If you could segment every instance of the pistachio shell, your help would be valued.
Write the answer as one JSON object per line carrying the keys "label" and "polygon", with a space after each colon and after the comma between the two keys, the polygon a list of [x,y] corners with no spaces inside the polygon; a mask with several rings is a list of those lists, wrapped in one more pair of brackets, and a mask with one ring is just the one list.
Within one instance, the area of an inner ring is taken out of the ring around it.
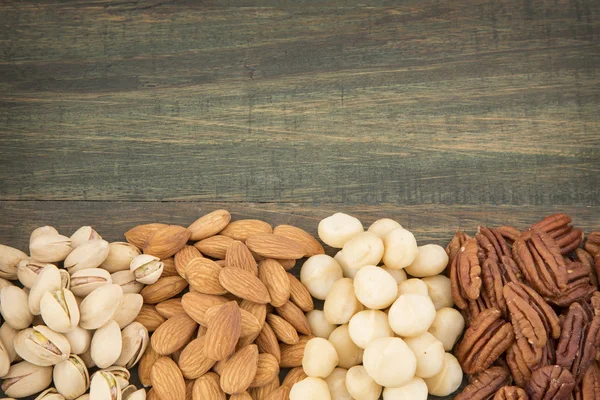
{"label": "pistachio shell", "polygon": [[0,245],[0,277],[11,280],[17,279],[17,267],[20,262],[29,258],[27,254],[17,249],[4,245]]}
{"label": "pistachio shell", "polygon": [[61,289],[62,285],[60,272],[58,268],[52,264],[48,264],[38,275],[29,293],[29,306],[30,310],[33,315],[40,315],[40,303],[43,295],[49,291],[56,291]]}
{"label": "pistachio shell", "polygon": [[111,276],[113,283],[118,284],[122,287],[124,293],[140,293],[144,286],[145,285],[135,280],[134,274],[128,268],[127,270],[119,271],[111,274]]}
{"label": "pistachio shell", "polygon": [[122,341],[121,332],[118,324],[114,320],[110,320],[107,324],[96,330],[93,336],[91,344],[91,356],[96,365],[101,368],[106,368],[114,364],[121,354],[122,346]]}
{"label": "pistachio shell", "polygon": [[129,385],[127,386],[121,390],[122,395],[122,399],[125,400],[129,396],[136,391],[137,391],[137,388],[133,385]]}
{"label": "pistachio shell", "polygon": [[28,303],[28,296],[23,290],[15,286],[10,286],[0,290],[0,312],[5,321],[12,327],[17,330],[24,329],[30,326],[34,318],[30,311]]}
{"label": "pistachio shell", "polygon": [[70,280],[70,289],[76,296],[85,297],[97,288],[103,285],[113,283],[110,275],[106,270],[98,268],[90,268],[78,271],[72,274]]}
{"label": "pistachio shell", "polygon": [[67,256],[64,263],[65,268],[72,274],[80,270],[91,268],[96,268],[102,264],[107,257],[109,252],[109,245],[107,241],[99,239],[95,239],[86,242],[80,245]]}
{"label": "pistachio shell", "polygon": [[12,365],[8,372],[5,376],[1,388],[5,395],[16,398],[26,397],[42,391],[50,385],[52,381],[52,367],[41,367],[24,361],[19,363]]}
{"label": "pistachio shell", "polygon": [[133,391],[135,392],[127,393],[127,396],[123,395],[123,400],[145,400],[146,398],[146,393],[145,389],[141,389],[137,390]]}
{"label": "pistachio shell", "polygon": [[0,340],[4,345],[10,362],[14,362],[17,356],[16,352],[14,348],[14,340],[19,331],[14,329],[6,322],[0,326]]}
{"label": "pistachio shell", "polygon": [[129,384],[130,377],[130,372],[126,368],[118,366],[111,366],[100,371],[110,372],[115,377],[120,388],[126,388]]}
{"label": "pistachio shell", "polygon": [[88,226],[82,226],[75,232],[71,235],[72,247],[74,249],[89,241],[93,240],[102,239],[102,238],[92,227]]}
{"label": "pistachio shell", "polygon": [[58,234],[46,234],[34,238],[30,243],[30,253],[32,258],[40,262],[57,262],[62,261],[72,252],[71,241],[69,238]]}
{"label": "pistachio shell", "polygon": [[90,388],[90,400],[121,400],[121,392],[118,381],[112,373],[105,371],[99,371],[93,375]]}
{"label": "pistachio shell", "polygon": [[79,357],[75,355],[71,355],[68,359],[56,365],[53,371],[53,380],[56,387],[57,391],[67,399],[74,399],[84,394],[90,386],[90,378],[88,370],[83,360]]}
{"label": "pistachio shell", "polygon": [[90,345],[88,349],[84,352],[78,355],[80,356],[80,357],[84,362],[87,368],[90,369],[96,367],[95,363],[91,357],[91,339],[90,341]]}
{"label": "pistachio shell", "polygon": [[43,325],[39,325],[32,328],[25,329],[18,333],[14,343],[17,354],[27,361],[40,366],[49,366],[54,365],[68,358],[70,354],[70,345],[64,336]]}
{"label": "pistachio shell", "polygon": [[2,278],[0,278],[0,291],[4,288],[10,286],[16,286],[13,283],[6,279]]}
{"label": "pistachio shell", "polygon": [[149,335],[147,330],[140,322],[133,322],[122,330],[121,334],[122,336],[122,350],[120,355],[114,365],[123,366],[129,369],[133,368],[140,360],[148,345],[149,341]]}
{"label": "pistachio shell", "polygon": [[71,291],[62,288],[56,291],[46,292],[43,296],[40,304],[41,314],[43,319],[47,326],[57,332],[62,333],[68,332],[78,325],[80,317],[79,310],[74,296]]}
{"label": "pistachio shell", "polygon": [[58,235],[59,233],[54,227],[50,226],[43,226],[37,228],[33,230],[30,236],[30,243],[36,238],[43,235]]}
{"label": "pistachio shell", "polygon": [[143,303],[143,298],[140,294],[134,293],[125,293],[122,299],[118,309],[113,318],[118,324],[121,329],[125,328],[127,326],[133,322],[138,315],[142,307]]}
{"label": "pistachio shell", "polygon": [[67,270],[61,269],[59,270],[61,277],[61,287],[65,289],[69,289],[70,287],[71,276],[70,275]]}
{"label": "pistachio shell", "polygon": [[18,279],[24,287],[28,288],[32,287],[39,274],[44,268],[46,266],[51,264],[42,263],[28,260],[23,260],[19,262],[17,269],[17,275]]}
{"label": "pistachio shell", "polygon": [[96,289],[87,296],[80,304],[80,326],[85,329],[98,329],[111,319],[117,311],[123,296],[122,288],[119,285],[111,284],[109,285],[104,285]]}
{"label": "pistachio shell", "polygon": [[90,395],[89,394],[85,394],[81,396],[76,399],[77,400],[88,400],[90,399]]}
{"label": "pistachio shell", "polygon": [[164,263],[157,257],[146,254],[142,254],[133,259],[130,265],[130,269],[134,274],[135,277],[138,282],[149,285],[154,283],[161,277],[164,267]]}
{"label": "pistachio shell", "polygon": [[136,257],[141,254],[140,250],[135,246],[127,242],[114,242],[109,244],[109,255],[100,267],[107,270],[108,272],[113,273],[125,270],[129,270],[131,261]]}
{"label": "pistachio shell", "polygon": [[35,399],[36,400],[65,400],[65,397],[58,393],[56,389],[54,388],[48,388],[39,394]]}
{"label": "pistachio shell", "polygon": [[64,333],[65,338],[68,340],[71,347],[71,354],[81,355],[88,350],[91,344],[92,332],[84,329],[76,325],[71,331]]}
{"label": "pistachio shell", "polygon": [[7,374],[9,370],[11,362],[8,352],[5,346],[1,340],[0,341],[0,378]]}

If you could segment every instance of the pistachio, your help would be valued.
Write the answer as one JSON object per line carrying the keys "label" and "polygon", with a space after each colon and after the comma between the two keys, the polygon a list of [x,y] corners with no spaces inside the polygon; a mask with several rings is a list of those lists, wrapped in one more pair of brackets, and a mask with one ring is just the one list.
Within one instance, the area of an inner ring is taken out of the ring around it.
{"label": "pistachio", "polygon": [[0,341],[0,377],[2,377],[8,373],[10,366],[11,362],[10,357],[8,351],[2,341]]}
{"label": "pistachio", "polygon": [[56,365],[53,371],[53,378],[55,386],[59,393],[69,400],[74,399],[84,394],[90,386],[90,378],[88,370],[83,360],[79,357],[75,355],[71,355],[68,359]]}
{"label": "pistachio", "polygon": [[17,267],[20,262],[29,258],[27,254],[17,249],[4,245],[0,245],[0,277],[6,279],[13,280],[17,278]]}
{"label": "pistachio", "polygon": [[106,368],[114,364],[121,354],[122,346],[122,338],[119,326],[114,320],[110,320],[107,324],[96,330],[92,338],[91,347],[91,355],[94,362],[99,368]]}
{"label": "pistachio", "polygon": [[49,366],[54,365],[68,358],[70,354],[70,344],[62,334],[53,331],[46,326],[40,325],[32,328],[24,329],[16,335],[14,344],[17,354],[27,361],[40,366]]}
{"label": "pistachio", "polygon": [[117,310],[117,311],[113,317],[114,321],[116,321],[121,329],[125,328],[127,326],[133,322],[138,315],[142,307],[143,303],[143,298],[140,294],[134,293],[125,293]]}
{"label": "pistachio", "polygon": [[90,399],[90,395],[89,394],[85,394],[81,396],[76,399],[77,400],[88,400]]}
{"label": "pistachio", "polygon": [[115,377],[120,388],[126,388],[129,384],[130,377],[130,372],[126,368],[118,366],[111,366],[100,371],[105,372],[110,372]]}
{"label": "pistachio", "polygon": [[149,335],[147,330],[140,322],[133,322],[122,330],[121,334],[122,336],[122,350],[120,355],[114,365],[123,366],[129,369],[133,368],[139,361],[147,348],[149,341]]}
{"label": "pistachio", "polygon": [[31,288],[40,272],[44,269],[44,267],[52,264],[40,263],[35,261],[29,260],[23,260],[18,263],[17,269],[17,277],[23,286],[27,288]]}
{"label": "pistachio", "polygon": [[14,284],[8,280],[3,278],[0,278],[0,290],[1,290],[6,287],[10,286],[14,286]]}
{"label": "pistachio", "polygon": [[135,246],[127,242],[114,242],[109,244],[109,255],[100,267],[105,269],[111,273],[125,270],[129,270],[131,262],[133,259],[141,254],[140,250]]}
{"label": "pistachio", "polygon": [[72,248],[74,249],[80,246],[89,241],[93,240],[102,239],[102,238],[94,229],[89,226],[81,226],[76,232],[72,234],[70,238],[72,242]]}
{"label": "pistachio", "polygon": [[69,289],[70,287],[71,277],[67,270],[61,269],[59,270],[61,277],[61,287],[65,289]]}
{"label": "pistachio", "polygon": [[138,256],[131,261],[130,268],[138,282],[149,285],[154,283],[161,277],[164,267],[164,263],[157,257],[147,254],[143,254]]}
{"label": "pistachio", "polygon": [[137,388],[133,385],[129,385],[127,386],[121,390],[122,398],[124,400],[128,398],[128,396],[129,396],[136,391],[137,391]]}
{"label": "pistachio", "polygon": [[138,390],[135,386],[131,385],[126,388],[132,388],[134,389],[129,389],[126,393],[126,390],[122,391],[122,399],[125,400],[145,400],[146,398],[146,393],[145,389],[140,389]]}
{"label": "pistachio", "polygon": [[24,361],[11,366],[8,373],[2,378],[4,379],[1,388],[5,395],[16,398],[26,397],[42,391],[50,385],[52,381],[52,367],[41,367]]}
{"label": "pistachio", "polygon": [[7,352],[10,362],[15,361],[17,355],[14,346],[14,340],[19,331],[14,329],[6,322],[0,326],[0,340],[4,345],[5,349]]}
{"label": "pistachio", "polygon": [[112,373],[105,371],[99,371],[93,375],[90,388],[90,400],[121,400],[121,391],[117,379]]}
{"label": "pistachio", "polygon": [[84,362],[87,368],[90,369],[96,367],[95,363],[91,357],[91,339],[90,341],[90,345],[88,349],[84,352],[78,355],[80,356],[80,357]]}
{"label": "pistachio", "polygon": [[33,239],[30,243],[30,253],[32,258],[40,262],[57,262],[62,261],[72,252],[71,241],[69,238],[58,234],[44,234]]}
{"label": "pistachio", "polygon": [[102,264],[107,257],[109,252],[109,246],[107,241],[100,239],[95,239],[86,242],[80,245],[67,256],[64,263],[65,268],[72,274],[78,271],[89,268],[96,268]]}
{"label": "pistachio", "polygon": [[144,288],[144,284],[137,281],[133,273],[128,268],[127,270],[119,271],[111,274],[111,276],[113,283],[118,284],[122,287],[124,293],[140,293],[143,288]]}
{"label": "pistachio", "polygon": [[0,312],[5,321],[13,328],[17,330],[24,329],[30,326],[34,318],[29,308],[27,294],[21,289],[15,286],[9,286],[4,288],[0,292]]}
{"label": "pistachio", "polygon": [[49,264],[44,267],[35,280],[29,294],[29,299],[28,299],[30,311],[34,315],[40,315],[40,305],[42,297],[47,291],[55,291],[61,289],[62,285],[61,277],[59,269],[55,265]]}
{"label": "pistachio", "polygon": [[35,399],[36,400],[65,400],[65,398],[63,395],[59,394],[55,388],[48,388],[39,394]]}
{"label": "pistachio", "polygon": [[[92,332],[84,329],[76,325],[71,331],[64,333],[65,338],[68,340],[71,347],[71,354],[81,355],[88,350],[91,344]],[[0,332],[1,334],[1,327]]]}
{"label": "pistachio", "polygon": [[117,310],[123,297],[123,293],[121,287],[115,284],[111,284],[101,286],[89,294],[80,304],[80,327],[91,330],[100,328],[113,317]]}
{"label": "pistachio", "polygon": [[36,238],[43,235],[58,235],[59,233],[54,227],[50,226],[43,226],[37,228],[33,230],[30,236],[30,243]]}
{"label": "pistachio", "polygon": [[113,283],[110,275],[106,270],[98,268],[90,268],[78,271],[72,274],[70,280],[70,289],[76,296],[85,297],[97,288],[103,285]]}
{"label": "pistachio", "polygon": [[46,292],[43,296],[40,305],[41,315],[47,326],[57,332],[62,333],[68,332],[78,325],[80,317],[79,310],[74,296],[71,291],[62,288],[56,291]]}

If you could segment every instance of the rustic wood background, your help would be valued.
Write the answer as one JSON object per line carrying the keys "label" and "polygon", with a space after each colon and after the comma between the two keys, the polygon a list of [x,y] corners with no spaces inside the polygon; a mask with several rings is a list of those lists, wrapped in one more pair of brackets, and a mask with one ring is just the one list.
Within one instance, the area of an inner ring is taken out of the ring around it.
{"label": "rustic wood background", "polygon": [[591,0],[344,1],[340,0],[70,1],[0,0],[0,242],[26,250],[28,234],[37,225],[52,224],[67,235],[83,224],[91,224],[108,240],[119,240],[125,230],[139,223],[155,221],[188,224],[206,211],[229,208],[236,218],[257,217],[273,223],[294,223],[314,233],[319,219],[338,210],[349,212],[369,223],[379,216],[391,216],[414,231],[419,241],[445,244],[457,227],[474,230],[478,224],[526,226],[557,209],[572,213],[576,224],[588,230],[600,227],[600,1]]}

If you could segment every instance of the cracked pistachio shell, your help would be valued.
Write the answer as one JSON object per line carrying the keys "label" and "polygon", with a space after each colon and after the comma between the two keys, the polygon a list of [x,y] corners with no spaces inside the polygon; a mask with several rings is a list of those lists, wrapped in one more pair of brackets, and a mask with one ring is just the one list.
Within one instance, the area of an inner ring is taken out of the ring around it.
{"label": "cracked pistachio shell", "polygon": [[70,354],[70,344],[62,334],[52,331],[50,328],[40,325],[20,331],[15,338],[15,349],[18,355],[27,361],[40,366],[49,366],[54,365],[68,358]]}
{"label": "cracked pistachio shell", "polygon": [[101,240],[102,238],[92,227],[88,226],[83,226],[76,231],[76,232],[72,234],[70,238],[72,242],[72,247],[73,249],[77,248],[89,241],[94,240]]}
{"label": "cracked pistachio shell", "polygon": [[14,340],[19,331],[15,329],[5,322],[0,327],[0,340],[4,345],[4,346],[9,358],[10,363],[16,360],[17,354],[14,348]]}
{"label": "cracked pistachio shell", "polygon": [[29,242],[31,243],[34,239],[40,236],[47,235],[58,235],[59,233],[54,227],[50,226],[43,226],[37,228],[32,231]]}
{"label": "cracked pistachio shell", "polygon": [[73,293],[75,295],[79,297],[85,297],[94,290],[103,285],[112,283],[112,279],[110,275],[106,270],[98,268],[91,268],[87,269],[81,270],[72,274],[70,278],[70,289]]}
{"label": "cracked pistachio shell", "polygon": [[80,315],[78,306],[76,302],[75,297],[71,291],[62,288],[56,291],[46,292],[43,296],[40,305],[41,315],[46,325],[55,331],[61,333],[65,333],[70,331],[79,324]]}
{"label": "cracked pistachio shell", "polygon": [[100,239],[95,239],[83,243],[70,253],[65,260],[64,265],[71,275],[75,272],[89,268],[96,268],[100,266],[108,256],[109,250],[109,245],[107,241]]}
{"label": "cracked pistachio shell", "polygon": [[90,388],[90,400],[122,400],[120,387],[117,378],[112,373],[105,371],[99,371],[93,375]]}
{"label": "cracked pistachio shell", "polygon": [[24,329],[30,326],[34,317],[30,311],[28,303],[28,296],[23,290],[15,286],[4,287],[0,292],[0,312],[5,321],[12,327],[17,330]]}
{"label": "cracked pistachio shell", "polygon": [[118,324],[114,320],[110,320],[107,324],[96,330],[92,338],[91,347],[91,356],[95,364],[100,368],[106,368],[114,364],[120,356],[122,348],[122,340],[121,331]]}
{"label": "cracked pistachio shell", "polygon": [[8,351],[2,341],[0,341],[0,378],[7,374],[9,370],[11,362]]}
{"label": "cracked pistachio shell", "polygon": [[48,388],[38,395],[35,399],[36,400],[65,400],[65,397],[57,392],[56,388]]}
{"label": "cracked pistachio shell", "polygon": [[131,262],[134,258],[140,255],[141,251],[135,246],[127,242],[114,242],[109,244],[109,255],[100,267],[112,273],[125,270],[129,270]]}
{"label": "cracked pistachio shell", "polygon": [[130,265],[130,269],[134,274],[135,277],[138,282],[148,285],[155,283],[161,277],[164,267],[164,263],[157,257],[147,254],[143,254],[133,259]]}
{"label": "cracked pistachio shell", "polygon": [[117,310],[117,311],[113,317],[114,321],[116,321],[121,329],[122,329],[131,324],[135,320],[139,313],[142,307],[143,303],[143,298],[140,294],[134,293],[125,293]]}
{"label": "cracked pistachio shell", "polygon": [[133,368],[139,361],[147,348],[149,341],[149,335],[147,330],[140,322],[133,322],[122,330],[122,350],[120,355],[114,365],[123,366],[129,369]]}
{"label": "cracked pistachio shell", "polygon": [[37,261],[49,263],[63,261],[72,252],[71,241],[68,237],[57,234],[40,235],[30,242],[30,251],[31,257]]}
{"label": "cracked pistachio shell", "polygon": [[111,373],[115,377],[120,388],[126,388],[129,384],[130,376],[130,372],[126,368],[118,366],[111,366],[111,367],[103,369],[97,372],[107,372]]}
{"label": "cracked pistachio shell", "polygon": [[71,276],[70,275],[67,270],[61,269],[59,270],[61,277],[61,287],[65,289],[69,289],[70,287]]}
{"label": "cracked pistachio shell", "polygon": [[80,304],[80,327],[91,330],[99,328],[112,319],[118,308],[123,297],[123,293],[121,287],[115,284],[111,284],[101,286],[89,294]]}
{"label": "cracked pistachio shell", "polygon": [[29,259],[28,255],[21,251],[17,249],[4,245],[0,245],[0,277],[6,279],[12,280],[17,279],[18,265],[21,261]]}
{"label": "cracked pistachio shell", "polygon": [[89,387],[90,383],[90,378],[88,370],[83,360],[79,357],[75,355],[71,355],[68,359],[56,365],[53,371],[53,379],[55,387],[59,393],[69,400],[75,399],[85,393]]}
{"label": "cracked pistachio shell", "polygon": [[18,264],[17,271],[17,275],[18,279],[24,287],[31,289],[40,272],[48,265],[52,265],[53,264],[42,263],[34,261],[28,260],[23,260]]}
{"label": "cracked pistachio shell", "polygon": [[61,275],[59,269],[55,266],[49,263],[38,275],[29,293],[29,309],[33,315],[40,315],[41,312],[40,307],[41,300],[44,294],[49,291],[55,291],[61,289],[62,285]]}
{"label": "cracked pistachio shell", "polygon": [[71,331],[64,333],[65,338],[68,340],[71,347],[71,354],[81,355],[89,349],[91,342],[93,332],[84,329],[76,325]]}
{"label": "cracked pistachio shell", "polygon": [[43,367],[37,366],[26,361],[24,361],[11,366],[8,373],[3,377],[4,381],[2,383],[1,388],[5,395],[16,398],[26,397],[40,392],[49,386],[52,381],[52,367]]}
{"label": "cracked pistachio shell", "polygon": [[146,398],[146,393],[145,389],[140,389],[138,390],[135,386],[131,385],[127,386],[122,392],[122,399],[125,400],[145,400]]}
{"label": "cracked pistachio shell", "polygon": [[119,271],[111,274],[111,276],[113,283],[118,284],[122,287],[124,293],[140,293],[143,288],[144,288],[144,284],[136,281],[134,274],[128,268],[127,270]]}

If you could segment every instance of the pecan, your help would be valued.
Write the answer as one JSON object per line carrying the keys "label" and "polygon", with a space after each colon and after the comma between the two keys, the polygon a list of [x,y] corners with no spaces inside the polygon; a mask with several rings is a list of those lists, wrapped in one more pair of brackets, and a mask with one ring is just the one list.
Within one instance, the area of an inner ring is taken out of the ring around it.
{"label": "pecan", "polygon": [[590,302],[593,310],[593,314],[596,315],[600,315],[600,292],[596,291],[595,290],[590,297]]}
{"label": "pecan", "polygon": [[487,259],[491,258],[499,262],[501,256],[505,255],[507,256],[511,255],[511,250],[502,235],[494,229],[492,229],[482,226],[480,226],[475,237],[480,247],[479,256],[480,265]]}
{"label": "pecan", "polygon": [[464,244],[471,237],[458,229],[454,236],[446,248],[446,252],[449,257],[449,261],[448,265],[450,265],[457,255]]}
{"label": "pecan", "polygon": [[468,301],[466,300],[461,287],[458,275],[458,268],[457,264],[458,258],[456,257],[450,262],[449,273],[449,277],[451,281],[451,294],[454,302],[457,307],[462,310],[466,310],[468,307]]}
{"label": "pecan", "polygon": [[584,375],[580,385],[577,390],[579,396],[575,397],[583,400],[595,400],[600,399],[600,369],[597,363],[593,363],[588,369]]}
{"label": "pecan", "polygon": [[516,241],[521,235],[521,232],[517,229],[511,226],[502,226],[496,229],[496,231],[506,239],[507,239],[512,242]]}
{"label": "pecan", "polygon": [[499,310],[493,309],[486,309],[473,319],[470,326],[465,332],[461,342],[457,345],[455,354],[465,373],[469,374],[473,374],[481,372],[487,369],[512,343],[514,339],[513,329],[511,324],[501,319],[501,314]]}
{"label": "pecan", "polygon": [[516,294],[527,302],[538,314],[547,332],[550,333],[552,338],[557,338],[560,336],[561,326],[559,318],[552,307],[532,288],[523,283],[515,284],[510,284],[510,289]]}
{"label": "pecan", "polygon": [[520,282],[524,279],[518,266],[512,257],[507,256],[503,256],[501,259],[501,264],[504,270],[505,277],[507,282]]}
{"label": "pecan", "polygon": [[503,277],[502,271],[497,261],[491,258],[485,260],[482,266],[482,271],[483,285],[482,296],[486,304],[487,308],[495,308],[501,311],[502,315],[504,318],[508,317],[508,309],[503,294],[503,288],[505,279]]}
{"label": "pecan", "polygon": [[492,367],[482,372],[468,385],[464,388],[462,392],[455,397],[455,400],[484,400],[489,399],[502,387],[506,385],[510,382],[510,375],[503,367]]}
{"label": "pecan", "polygon": [[484,299],[481,297],[476,300],[467,300],[467,308],[463,311],[463,315],[468,323],[471,324],[473,320],[479,316],[479,314],[488,308],[485,303]]}
{"label": "pecan", "polygon": [[558,296],[550,299],[550,301],[556,305],[563,307],[568,307],[571,303],[588,298],[595,290],[595,286],[591,284],[592,271],[591,267],[583,263],[566,259],[565,262],[567,269],[567,288]]}
{"label": "pecan", "polygon": [[575,228],[559,236],[553,237],[556,241],[560,248],[563,255],[570,253],[579,247],[583,240],[584,234],[582,229]]}
{"label": "pecan", "polygon": [[592,272],[590,277],[592,285],[598,287],[597,271],[594,264],[594,257],[584,249],[579,248],[575,250],[575,259],[588,268]]}
{"label": "pecan", "polygon": [[531,400],[569,400],[571,394],[575,386],[575,380],[569,371],[557,365],[549,365],[536,370],[532,373],[531,378],[527,384],[526,391]]}
{"label": "pecan", "polygon": [[556,241],[561,250],[561,254],[567,254],[578,248],[583,240],[583,231],[578,228],[574,228],[570,224],[572,220],[567,214],[559,213],[547,217],[541,221],[531,226],[529,230],[525,232],[520,237],[527,240],[532,230],[539,230],[545,232]]}
{"label": "pecan", "polygon": [[595,231],[597,232],[592,232],[587,235],[587,238],[584,246],[585,250],[591,254],[592,256],[596,257],[596,255],[600,254],[600,231]]}
{"label": "pecan", "polygon": [[514,342],[511,347],[507,349],[506,354],[506,360],[512,375],[514,382],[520,387],[524,387],[529,380],[531,376],[531,369],[527,364],[524,359],[521,351],[517,345]]}
{"label": "pecan", "polygon": [[505,386],[500,388],[493,398],[493,400],[527,400],[529,399],[525,391],[519,387],[513,386]]}
{"label": "pecan", "polygon": [[469,306],[467,300],[475,300],[479,298],[481,287],[481,268],[477,256],[478,246],[476,240],[469,238],[464,243],[450,265],[451,290],[454,301],[458,308],[465,309]]}

